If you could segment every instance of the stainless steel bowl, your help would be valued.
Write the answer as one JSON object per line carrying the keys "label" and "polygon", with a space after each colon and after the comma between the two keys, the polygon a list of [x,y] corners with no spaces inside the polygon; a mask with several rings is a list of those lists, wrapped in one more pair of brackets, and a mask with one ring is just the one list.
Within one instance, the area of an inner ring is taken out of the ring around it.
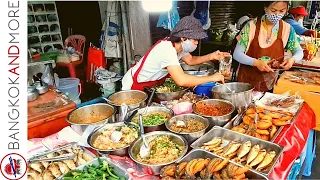
{"label": "stainless steel bowl", "polygon": [[40,93],[36,90],[35,86],[29,86],[28,89],[27,93],[28,101],[29,102],[34,101],[38,98],[39,94]]}
{"label": "stainless steel bowl", "polygon": [[[99,135],[105,130],[109,129],[113,127],[120,127],[125,125],[125,123],[123,122],[118,122],[114,123],[109,123],[96,129],[88,136],[87,141],[88,145],[93,149],[97,151],[102,154],[108,154],[122,156],[128,155],[128,149],[130,145],[125,146],[121,148],[109,150],[102,149],[96,148],[93,146],[93,142],[97,137]],[[128,123],[131,125],[137,128],[139,136],[140,136],[140,133],[139,128],[136,124],[132,123]]]}
{"label": "stainless steel bowl", "polygon": [[[235,107],[231,102],[225,100],[215,99],[208,99],[200,101],[193,105],[193,112],[198,115],[199,115],[208,119],[210,123],[209,127],[210,129],[214,126],[223,126],[229,121],[232,116],[233,111],[234,113]],[[210,105],[230,105],[232,108],[231,112],[227,114],[220,116],[208,116],[197,113],[195,110],[197,104],[201,102],[203,102]]]}
{"label": "stainless steel bowl", "polygon": [[198,65],[190,66],[184,63],[180,63],[181,66],[184,71],[184,73],[195,76],[209,76],[215,73],[218,70],[215,70],[214,65],[210,63],[205,63]]}
{"label": "stainless steel bowl", "polygon": [[226,83],[225,85],[229,87],[230,89],[235,91],[235,93],[230,92],[224,85],[216,85],[216,86],[212,88],[212,92],[213,98],[218,99],[223,99],[231,102],[237,109],[240,108],[242,109],[246,107],[252,102],[253,96],[253,91],[254,87],[251,84],[247,83],[235,82],[231,82],[233,83]]}
{"label": "stainless steel bowl", "polygon": [[177,100],[181,98],[187,91],[190,88],[185,88],[187,89],[180,90],[180,91],[164,93],[165,92],[155,92],[155,97],[160,101],[164,101]]}
{"label": "stainless steel bowl", "polygon": [[129,155],[132,160],[146,168],[151,168],[155,174],[155,175],[159,175],[160,173],[161,168],[167,165],[175,162],[182,158],[187,152],[188,148],[188,144],[186,140],[183,137],[173,133],[165,131],[156,131],[145,134],[145,137],[148,142],[149,142],[154,138],[160,135],[168,135],[172,141],[179,145],[184,146],[184,149],[179,158],[173,161],[166,163],[159,164],[155,165],[151,165],[143,163],[137,160],[137,154],[139,154],[140,149],[142,142],[142,141],[141,137],[130,146],[129,151]]}
{"label": "stainless steel bowl", "polygon": [[48,84],[47,84],[43,82],[42,81],[42,86],[41,83],[38,81],[34,83],[34,85],[39,93],[41,95],[42,94],[44,94],[48,91],[49,87],[48,89]]}
{"label": "stainless steel bowl", "polygon": [[145,107],[146,105],[146,103],[145,102],[148,97],[148,96],[145,92],[137,90],[127,90],[123,91],[120,91],[113,94],[108,97],[108,99],[106,99],[108,103],[116,107],[118,113],[121,114],[121,105],[113,103],[116,101],[124,101],[126,100],[135,98],[141,100],[137,103],[133,104],[128,104],[128,111],[127,116],[130,116],[133,111],[139,108]]}
{"label": "stainless steel bowl", "polygon": [[[155,106],[150,106],[150,107],[146,107],[138,110],[137,114],[133,117],[133,120],[139,118],[139,114],[144,112],[146,108],[147,108],[146,115],[149,113],[154,112],[163,112],[168,114],[172,117],[174,116],[174,112],[172,110],[165,107]],[[165,123],[157,125],[144,125],[144,129],[145,133],[151,132],[153,131],[157,131],[166,130]]]}
{"label": "stainless steel bowl", "polygon": [[[166,128],[170,131],[177,134],[181,135],[187,140],[189,144],[193,143],[197,139],[205,134],[206,130],[209,126],[209,121],[208,119],[198,115],[194,114],[184,114],[176,116],[175,116],[165,123]],[[173,130],[170,128],[172,124],[174,124],[179,120],[186,122],[191,119],[195,119],[194,120],[202,122],[205,126],[205,128],[197,132],[187,133],[181,132],[177,132]]]}
{"label": "stainless steel bowl", "polygon": [[[96,103],[98,104],[93,104],[84,106],[76,109],[70,112],[67,117],[66,121],[76,127],[80,128],[82,132],[88,127],[88,125],[100,126],[105,124],[109,122],[115,122],[115,111],[114,107],[108,104],[104,103]],[[100,116],[104,118],[100,121],[93,123],[81,123],[81,121],[82,121],[96,116]]]}

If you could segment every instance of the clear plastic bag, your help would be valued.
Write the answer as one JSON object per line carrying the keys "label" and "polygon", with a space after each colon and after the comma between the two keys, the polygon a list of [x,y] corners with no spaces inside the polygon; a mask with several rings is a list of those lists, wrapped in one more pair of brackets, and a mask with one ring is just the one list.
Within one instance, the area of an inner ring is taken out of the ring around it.
{"label": "clear plastic bag", "polygon": [[112,162],[113,163],[117,166],[122,168],[126,170],[129,174],[130,175],[130,179],[135,180],[146,180],[144,179],[153,180],[157,180],[161,179],[157,176],[155,176],[151,167],[144,167],[136,163],[128,157],[124,156],[120,157],[121,156],[112,155],[107,156],[109,157]]}
{"label": "clear plastic bag", "polygon": [[[44,73],[43,73],[41,78],[43,82],[47,83],[49,85],[53,86],[53,83],[51,74],[51,70],[49,66],[45,66],[45,68]],[[58,86],[59,84],[59,78],[57,74],[55,72],[54,75],[55,85]]]}
{"label": "clear plastic bag", "polygon": [[302,99],[300,98],[302,97],[294,95],[290,95],[290,91],[288,91],[282,94],[277,96],[273,96],[267,99],[269,100],[266,101],[266,105],[271,106],[273,106],[281,108],[286,108],[290,107],[294,105],[296,101],[294,100],[298,99]]}
{"label": "clear plastic bag", "polygon": [[225,77],[230,77],[231,75],[232,58],[232,56],[231,55],[229,56],[225,56],[223,60],[220,61],[219,68],[219,72]]}
{"label": "clear plastic bag", "polygon": [[172,109],[175,115],[179,115],[184,114],[192,113],[193,109],[193,107],[192,109],[193,103],[189,102],[181,102],[179,103],[175,105],[174,105]]}

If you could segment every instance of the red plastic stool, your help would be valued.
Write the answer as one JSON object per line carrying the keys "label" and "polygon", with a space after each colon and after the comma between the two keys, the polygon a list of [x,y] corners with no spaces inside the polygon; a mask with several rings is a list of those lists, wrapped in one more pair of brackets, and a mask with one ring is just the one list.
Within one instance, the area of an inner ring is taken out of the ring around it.
{"label": "red plastic stool", "polygon": [[[78,61],[74,61],[69,63],[64,63],[58,62],[56,66],[67,67],[69,71],[70,77],[75,78],[77,78],[76,71],[76,66],[80,65],[83,61],[83,57],[85,45],[86,39],[83,35],[72,35],[68,37],[67,37],[64,43],[64,47],[66,48],[70,46],[77,52],[80,53],[80,58]],[[84,87],[82,83],[82,88]],[[83,89],[82,90],[83,92]]]}

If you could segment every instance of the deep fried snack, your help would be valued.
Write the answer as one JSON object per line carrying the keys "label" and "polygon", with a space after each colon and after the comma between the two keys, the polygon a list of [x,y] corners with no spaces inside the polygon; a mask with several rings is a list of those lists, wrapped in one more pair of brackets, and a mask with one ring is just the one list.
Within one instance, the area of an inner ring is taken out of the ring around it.
{"label": "deep fried snack", "polygon": [[267,120],[262,120],[257,123],[257,128],[263,130],[265,130],[271,127],[272,126],[272,122]]}
{"label": "deep fried snack", "polygon": [[272,122],[274,125],[279,126],[284,126],[288,123],[286,121],[282,121],[277,119],[273,119]]}
{"label": "deep fried snack", "polygon": [[250,108],[246,111],[246,115],[253,114],[255,114],[255,112],[254,108]]}
{"label": "deep fried snack", "polygon": [[284,116],[285,117],[281,117],[279,120],[283,121],[287,121],[292,119],[292,116]]}
{"label": "deep fried snack", "polygon": [[277,126],[273,125],[271,127],[270,134],[270,138],[271,140],[274,136],[277,130]]}
{"label": "deep fried snack", "polygon": [[261,135],[261,139],[264,140],[268,141],[269,139],[269,135]]}
{"label": "deep fried snack", "polygon": [[243,122],[247,125],[252,125],[254,123],[253,118],[251,118],[248,116],[244,116],[243,118]]}
{"label": "deep fried snack", "polygon": [[261,134],[262,135],[269,135],[270,134],[268,130],[257,129],[256,132],[257,133]]}
{"label": "deep fried snack", "polygon": [[239,168],[235,171],[234,171],[233,175],[236,176],[246,173],[249,169],[249,167],[248,166],[244,166],[246,167]]}
{"label": "deep fried snack", "polygon": [[215,167],[212,171],[212,172],[216,172],[221,170],[223,168],[228,164],[229,160],[227,157],[225,160],[224,160]]}
{"label": "deep fried snack", "polygon": [[161,169],[160,174],[162,177],[171,176],[169,177],[174,177],[177,165],[175,164],[170,164],[172,165],[165,166],[165,167]]}

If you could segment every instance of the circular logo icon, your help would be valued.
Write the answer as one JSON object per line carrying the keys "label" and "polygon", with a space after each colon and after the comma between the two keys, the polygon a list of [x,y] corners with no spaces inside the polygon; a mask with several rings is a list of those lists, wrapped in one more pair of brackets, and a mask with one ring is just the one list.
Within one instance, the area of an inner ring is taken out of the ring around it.
{"label": "circular logo icon", "polygon": [[7,154],[1,161],[0,166],[2,175],[7,179],[12,180],[16,180],[20,179],[26,174],[27,168],[27,163],[24,157],[19,154],[15,153],[9,153],[11,154]]}

